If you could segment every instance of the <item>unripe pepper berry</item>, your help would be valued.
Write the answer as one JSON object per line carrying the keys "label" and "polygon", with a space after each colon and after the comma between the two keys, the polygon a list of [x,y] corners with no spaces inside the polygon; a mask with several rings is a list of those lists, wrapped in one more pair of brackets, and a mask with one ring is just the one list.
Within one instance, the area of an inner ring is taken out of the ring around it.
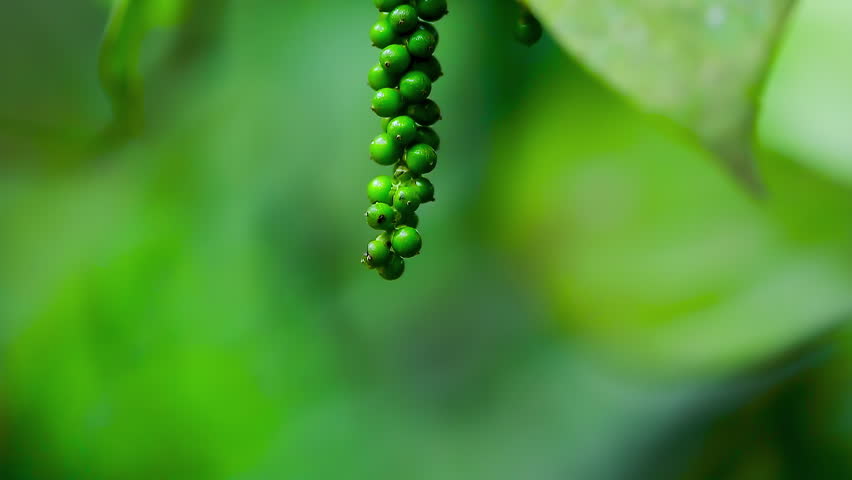
{"label": "unripe pepper berry", "polygon": [[395,280],[401,277],[405,270],[405,262],[399,255],[391,254],[391,255],[386,264],[376,269],[381,277],[387,280]]}
{"label": "unripe pepper berry", "polygon": [[379,56],[379,62],[384,68],[388,72],[395,75],[400,75],[407,71],[412,61],[411,56],[406,47],[400,44],[394,44],[388,46],[383,49]]}
{"label": "unripe pepper berry", "polygon": [[432,56],[437,46],[437,39],[432,33],[425,29],[419,29],[411,33],[405,42],[409,52],[413,57],[422,58],[428,58]]}
{"label": "unripe pepper berry", "polygon": [[396,33],[401,34],[406,34],[411,32],[417,27],[418,19],[418,12],[413,6],[406,4],[402,4],[393,9],[388,16],[389,23]]}
{"label": "unripe pepper berry", "polygon": [[415,137],[414,143],[422,143],[431,146],[434,150],[438,151],[440,146],[440,139],[438,135],[432,128],[420,126],[417,129],[416,139]]}
{"label": "unripe pepper berry", "polygon": [[391,204],[393,200],[392,190],[394,186],[392,177],[385,175],[381,175],[374,178],[367,186],[367,195],[370,202],[374,203],[378,202],[382,203]]}
{"label": "unripe pepper berry", "polygon": [[385,243],[388,248],[392,247],[391,241],[392,231],[381,231],[383,232],[379,233],[375,239],[384,243]]}
{"label": "unripe pepper berry", "polygon": [[424,144],[415,144],[406,151],[404,158],[405,162],[409,169],[413,174],[420,175],[431,172],[435,168],[437,161],[437,154],[431,146]]}
{"label": "unripe pepper berry", "polygon": [[383,265],[389,260],[392,254],[391,249],[385,244],[387,243],[378,240],[374,240],[368,243],[364,259],[366,264],[371,267],[375,267]]}
{"label": "unripe pepper berry", "polygon": [[443,74],[442,67],[436,57],[432,56],[427,59],[415,59],[410,68],[410,71],[421,71],[427,75],[434,84]]}
{"label": "unripe pepper berry", "polygon": [[448,13],[447,0],[416,0],[415,4],[417,12],[422,19],[429,21],[436,21],[440,19]]}
{"label": "unripe pepper berry", "polygon": [[385,12],[389,12],[398,6],[402,4],[407,3],[407,0],[374,0],[374,4],[380,11]]}
{"label": "unripe pepper berry", "polygon": [[514,29],[514,34],[517,40],[525,45],[530,46],[535,44],[541,39],[543,32],[541,24],[530,11],[523,11],[517,20]]}
{"label": "unripe pepper berry", "polygon": [[401,94],[398,90],[390,88],[383,88],[376,91],[372,101],[372,110],[378,115],[382,117],[393,117],[401,113],[404,108],[405,103]]}
{"label": "unripe pepper berry", "polygon": [[383,88],[393,88],[398,86],[399,76],[391,73],[384,69],[381,64],[377,64],[372,68],[371,68],[368,74],[368,85],[374,90],[379,90]]}
{"label": "unripe pepper berry", "polygon": [[415,121],[411,117],[405,116],[400,116],[392,119],[388,124],[385,131],[394,138],[400,145],[409,145],[415,140],[418,128]]}
{"label": "unripe pepper berry", "polygon": [[382,231],[374,240],[384,243],[389,249],[392,248],[392,244],[391,240],[392,236],[392,231]]}
{"label": "unripe pepper berry", "polygon": [[404,215],[416,211],[421,202],[418,196],[418,192],[415,186],[402,185],[398,188],[393,201],[393,207],[398,211]]}
{"label": "unripe pepper berry", "polygon": [[420,21],[415,31],[423,30],[427,31],[432,34],[435,39],[435,45],[437,48],[438,42],[439,44],[440,37],[439,33],[437,29],[433,24],[426,22]]}
{"label": "unripe pepper berry", "polygon": [[422,247],[422,239],[420,234],[415,228],[408,226],[404,226],[395,230],[392,235],[392,240],[393,250],[400,256],[406,258],[412,257],[419,253]]}
{"label": "unripe pepper berry", "polygon": [[403,152],[403,148],[401,144],[395,141],[393,137],[387,133],[383,133],[376,136],[370,144],[370,158],[377,163],[381,165],[391,165],[399,161]]}
{"label": "unripe pepper berry", "polygon": [[414,179],[414,185],[416,188],[418,193],[418,197],[422,203],[434,201],[434,195],[435,191],[434,186],[431,181],[424,177],[418,177]]}
{"label": "unripe pepper berry", "polygon": [[406,114],[412,118],[421,125],[426,126],[431,126],[442,118],[439,106],[433,101],[430,99],[423,102],[409,105],[406,109]]}
{"label": "unripe pepper berry", "polygon": [[374,46],[380,48],[384,48],[392,44],[399,43],[399,37],[393,29],[386,18],[378,20],[371,28],[369,35],[371,41]]}
{"label": "unripe pepper berry", "polygon": [[411,102],[420,102],[427,99],[432,90],[432,83],[428,76],[424,73],[419,71],[410,71],[401,78],[399,86],[399,91],[406,101]]}
{"label": "unripe pepper berry", "polygon": [[394,227],[397,213],[395,209],[389,205],[384,203],[376,203],[369,206],[365,214],[369,226],[378,230],[392,230]]}
{"label": "unripe pepper berry", "polygon": [[402,225],[409,226],[415,228],[419,225],[419,216],[414,212],[410,212],[403,215],[397,225]]}

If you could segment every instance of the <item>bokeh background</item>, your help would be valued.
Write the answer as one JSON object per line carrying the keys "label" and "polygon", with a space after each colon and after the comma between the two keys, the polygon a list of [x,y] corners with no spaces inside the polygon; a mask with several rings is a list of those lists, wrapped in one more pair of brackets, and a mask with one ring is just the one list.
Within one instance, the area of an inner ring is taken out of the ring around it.
{"label": "bokeh background", "polygon": [[204,0],[195,2],[179,24],[153,30],[145,39],[140,71],[145,81],[145,127],[138,136],[120,137],[110,130],[111,110],[98,81],[98,49],[109,10],[106,1],[27,0],[0,3],[0,362],[0,479],[389,479],[458,480],[849,478],[852,474],[852,337],[845,325],[852,312],[852,62],[852,4],[838,0],[805,0],[799,5],[766,88],[755,147],[767,193],[758,199],[743,191],[711,157],[662,119],[642,113],[591,75],[548,38],[530,50],[511,39],[514,3],[482,0],[452,2],[438,51],[446,74],[433,91],[444,112],[439,168],[432,176],[439,200],[420,209],[425,252],[408,263],[404,279],[389,283],[358,265],[360,253],[373,234],[363,221],[366,182],[383,170],[368,160],[366,147],[380,127],[369,106],[366,72],[376,59],[366,34],[376,14],[369,1]]}

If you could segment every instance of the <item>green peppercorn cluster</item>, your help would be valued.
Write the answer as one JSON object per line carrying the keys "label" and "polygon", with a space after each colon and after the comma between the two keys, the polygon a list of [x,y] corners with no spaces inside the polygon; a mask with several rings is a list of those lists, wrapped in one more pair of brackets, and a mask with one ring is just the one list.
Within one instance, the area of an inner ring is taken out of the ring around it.
{"label": "green peppercorn cluster", "polygon": [[375,91],[372,101],[372,110],[381,118],[382,132],[371,141],[369,151],[371,159],[380,165],[393,167],[391,175],[379,175],[367,185],[367,195],[371,204],[365,214],[369,226],[382,232],[368,244],[361,262],[388,280],[399,279],[405,270],[405,259],[419,254],[423,240],[417,228],[419,221],[416,211],[420,205],[434,200],[434,186],[424,175],[435,169],[440,141],[436,132],[430,127],[442,118],[438,105],[429,99],[433,83],[442,76],[441,65],[433,55],[440,39],[432,23],[447,14],[447,0],[373,0],[380,13],[369,34],[373,45],[381,50],[378,63],[368,72],[368,84]]}

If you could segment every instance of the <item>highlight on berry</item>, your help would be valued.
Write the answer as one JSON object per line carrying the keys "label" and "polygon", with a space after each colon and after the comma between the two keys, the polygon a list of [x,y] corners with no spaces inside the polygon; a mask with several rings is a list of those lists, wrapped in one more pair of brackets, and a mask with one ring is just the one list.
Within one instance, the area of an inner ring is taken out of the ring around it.
{"label": "highlight on berry", "polygon": [[376,64],[368,72],[367,83],[374,92],[370,109],[381,118],[381,131],[370,143],[369,156],[378,165],[391,167],[389,174],[379,175],[368,183],[366,193],[370,204],[364,215],[368,226],[381,232],[368,243],[361,262],[388,281],[402,277],[406,267],[406,260],[419,254],[423,244],[417,211],[422,204],[435,201],[435,187],[425,175],[436,169],[440,139],[432,126],[441,119],[441,109],[430,97],[433,85],[443,74],[440,63],[434,55],[440,40],[438,31],[432,23],[441,19],[448,13],[447,0],[373,0],[380,14],[368,33],[372,45],[380,50]]}

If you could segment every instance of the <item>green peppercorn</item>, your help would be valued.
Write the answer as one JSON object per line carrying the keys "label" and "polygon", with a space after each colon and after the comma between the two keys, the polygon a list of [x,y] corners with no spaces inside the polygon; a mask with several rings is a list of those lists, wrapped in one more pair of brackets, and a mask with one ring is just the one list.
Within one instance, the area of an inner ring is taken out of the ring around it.
{"label": "green peppercorn", "polygon": [[398,6],[404,3],[407,3],[408,0],[374,0],[374,4],[380,11],[385,12],[389,12]]}
{"label": "green peppercorn", "polygon": [[442,67],[436,57],[433,56],[426,59],[415,59],[410,68],[411,71],[421,71],[427,75],[434,84],[443,74]]}
{"label": "green peppercorn", "polygon": [[387,19],[380,19],[371,27],[369,36],[373,46],[380,48],[384,48],[392,44],[399,43],[399,38],[395,31],[391,27]]}
{"label": "green peppercorn", "polygon": [[401,34],[406,34],[411,32],[417,27],[418,19],[418,12],[413,6],[406,4],[402,4],[393,9],[388,16],[389,23],[396,33]]}
{"label": "green peppercorn", "polygon": [[409,226],[415,228],[419,225],[419,216],[414,212],[410,212],[402,215],[398,225],[402,225]]}
{"label": "green peppercorn", "polygon": [[393,199],[393,207],[402,214],[404,215],[408,213],[416,211],[421,202],[418,196],[418,191],[416,187],[408,185],[403,185],[398,187]]}
{"label": "green peppercorn", "polygon": [[416,0],[415,5],[419,16],[425,20],[430,21],[436,21],[440,19],[448,13],[447,4],[447,0]]}
{"label": "green peppercorn", "polygon": [[367,250],[365,254],[365,263],[371,267],[375,267],[383,265],[390,259],[391,253],[391,249],[387,246],[385,242],[374,240],[367,244]]}
{"label": "green peppercorn", "polygon": [[432,83],[428,76],[424,73],[419,71],[410,71],[403,76],[400,81],[399,90],[404,99],[409,102],[420,102],[426,100],[432,91]]}
{"label": "green peppercorn", "polygon": [[378,115],[382,117],[393,117],[399,114],[404,108],[404,99],[398,90],[390,88],[383,88],[376,91],[372,101],[372,110]]}
{"label": "green peppercorn", "polygon": [[395,280],[401,277],[405,270],[405,262],[399,255],[391,254],[391,255],[386,264],[376,269],[381,277],[387,280]]}
{"label": "green peppercorn", "polygon": [[374,178],[367,186],[367,195],[370,202],[374,203],[378,202],[382,203],[391,204],[393,199],[392,191],[394,186],[394,182],[392,177],[385,175],[381,175]]}
{"label": "green peppercorn", "polygon": [[437,133],[432,128],[420,126],[417,129],[416,139],[415,137],[414,143],[421,143],[429,145],[435,150],[438,151],[440,146],[440,139]]}
{"label": "green peppercorn", "polygon": [[[434,201],[434,195],[435,191],[434,186],[431,181],[424,177],[418,177],[414,179],[414,185],[416,188],[418,193],[418,197],[421,201],[421,203],[426,203]],[[410,226],[416,226],[415,224]]]}
{"label": "green peppercorn", "polygon": [[375,239],[375,240],[383,243],[389,248],[393,247],[392,246],[391,239],[392,233],[391,231],[382,231]]}
{"label": "green peppercorn", "polygon": [[379,63],[390,73],[396,75],[400,75],[407,71],[411,63],[411,57],[406,47],[400,44],[394,44],[388,46],[381,51],[379,58]]}
{"label": "green peppercorn", "polygon": [[394,228],[397,212],[394,208],[387,204],[383,203],[375,203],[369,206],[365,214],[369,226],[378,230],[391,230]]}
{"label": "green peppercorn", "polygon": [[395,140],[392,136],[387,133],[382,133],[374,138],[370,145],[370,158],[377,163],[381,165],[391,165],[398,162],[403,152],[403,148],[401,144]]}
{"label": "green peppercorn", "polygon": [[433,24],[426,22],[419,22],[416,30],[423,30],[427,31],[432,34],[435,39],[435,48],[439,44],[440,37],[439,33],[437,29]]}
{"label": "green peppercorn", "polygon": [[387,126],[386,132],[394,138],[400,145],[408,145],[412,143],[416,137],[418,128],[415,121],[411,117],[405,116],[400,116],[392,119]]}
{"label": "green peppercorn", "polygon": [[406,45],[410,54],[414,57],[423,58],[428,58],[432,56],[437,46],[437,39],[432,33],[425,29],[417,29],[406,39]]}
{"label": "green peppercorn", "polygon": [[442,118],[439,106],[433,100],[426,100],[423,102],[409,105],[406,110],[406,115],[411,116],[418,124],[425,126],[431,126]]}
{"label": "green peppercorn", "polygon": [[392,88],[398,86],[399,77],[385,70],[380,64],[376,64],[373,68],[371,68],[368,74],[368,85],[374,90],[379,90],[383,88]]}
{"label": "green peppercorn", "polygon": [[533,14],[528,11],[523,11],[515,23],[514,34],[517,40],[525,45],[530,46],[535,44],[541,39],[543,32],[541,23],[538,20]]}
{"label": "green peppercorn", "polygon": [[407,150],[404,157],[405,163],[413,174],[420,175],[431,172],[435,168],[437,161],[437,154],[431,146],[424,144],[416,144]]}
{"label": "green peppercorn", "polygon": [[415,228],[408,226],[403,226],[395,230],[392,235],[392,243],[394,251],[400,256],[406,258],[412,257],[420,252],[422,245],[422,239],[420,234]]}

